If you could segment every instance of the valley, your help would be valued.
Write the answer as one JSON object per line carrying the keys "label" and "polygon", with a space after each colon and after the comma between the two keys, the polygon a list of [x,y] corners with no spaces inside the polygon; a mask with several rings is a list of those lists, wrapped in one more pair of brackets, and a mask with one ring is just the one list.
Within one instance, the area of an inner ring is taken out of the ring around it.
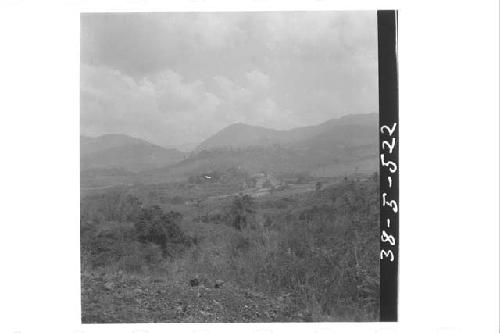
{"label": "valley", "polygon": [[123,322],[218,322],[293,321],[372,321],[378,319],[379,285],[378,247],[379,202],[377,114],[369,114],[330,121],[316,126],[283,131],[247,128],[242,131],[224,130],[185,155],[124,136],[101,137],[92,142],[82,141],[80,229],[81,233],[82,321],[86,323]]}

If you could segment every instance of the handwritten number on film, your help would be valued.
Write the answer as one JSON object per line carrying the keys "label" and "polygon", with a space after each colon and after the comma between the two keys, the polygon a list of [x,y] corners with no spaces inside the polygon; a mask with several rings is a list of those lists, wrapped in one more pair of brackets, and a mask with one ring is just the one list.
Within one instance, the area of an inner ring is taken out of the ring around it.
{"label": "handwritten number on film", "polygon": [[[385,125],[380,128],[381,134],[391,137],[382,142],[382,151],[385,152],[380,155],[382,167],[386,167],[391,174],[393,174],[398,170],[397,164],[393,161],[391,161],[391,156],[396,144],[396,138],[392,137],[397,127],[397,123],[393,123],[391,127]],[[382,206],[390,208],[394,214],[398,214],[398,204],[395,200],[388,198],[388,194],[384,192],[382,195]],[[389,246],[396,246],[396,241],[395,236],[391,235],[388,230],[382,230],[381,241]],[[385,259],[393,262],[395,258],[392,250],[388,250],[382,249],[380,252],[380,259],[383,260]],[[392,188],[392,178],[390,175],[387,180],[388,187]],[[391,220],[389,217],[387,220],[386,228],[390,229],[391,225]]]}

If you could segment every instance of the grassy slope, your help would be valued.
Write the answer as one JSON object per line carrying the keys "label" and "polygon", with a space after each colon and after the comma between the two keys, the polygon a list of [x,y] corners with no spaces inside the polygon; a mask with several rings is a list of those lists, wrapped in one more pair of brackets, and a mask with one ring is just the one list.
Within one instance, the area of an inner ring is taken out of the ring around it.
{"label": "grassy slope", "polygon": [[[182,213],[184,218],[180,225],[183,231],[199,241],[183,254],[141,269],[137,272],[129,272],[117,263],[97,270],[83,267],[82,299],[83,321],[88,322],[214,321],[220,322],[237,321],[290,321],[294,320],[333,321],[361,321],[378,320],[378,259],[378,186],[373,180],[358,181],[351,181],[331,186],[318,192],[287,191],[260,198],[256,202],[256,214],[252,217],[255,227],[240,232],[229,226],[231,219],[230,213],[231,197],[217,197],[223,194],[235,193],[231,186],[214,185],[189,187],[174,185],[136,187],[128,191],[147,204],[160,204],[165,211],[174,210]],[[187,281],[196,276],[209,287],[202,290],[202,295],[198,298],[198,288],[187,287]],[[203,198],[196,206],[189,205],[183,200],[172,200],[174,196]],[[223,289],[214,289],[210,287],[217,278],[227,281]],[[263,296],[260,300],[252,300],[248,296],[256,293]],[[103,285],[111,280],[115,285],[107,291]],[[98,270],[106,275],[95,275]]]}

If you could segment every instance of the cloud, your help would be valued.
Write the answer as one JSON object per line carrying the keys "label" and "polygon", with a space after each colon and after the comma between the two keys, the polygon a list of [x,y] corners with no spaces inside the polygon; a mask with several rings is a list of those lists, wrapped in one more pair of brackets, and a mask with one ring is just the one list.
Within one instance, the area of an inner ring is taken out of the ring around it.
{"label": "cloud", "polygon": [[171,70],[166,70],[150,78],[142,80],[154,90],[155,97],[158,103],[159,111],[164,113],[193,112],[200,110],[208,112],[217,108],[220,103],[219,98],[208,91],[204,83],[199,80],[191,82],[185,82],[181,75]]}
{"label": "cloud", "polygon": [[257,69],[242,75],[241,83],[239,84],[228,78],[223,76],[217,76],[212,79],[216,84],[216,90],[222,101],[217,111],[218,118],[224,121],[226,126],[232,123],[241,122],[252,125],[265,126],[278,129],[284,129],[300,125],[296,117],[287,109],[280,106],[278,102],[274,100],[269,90],[272,85],[272,81],[270,77]]}
{"label": "cloud", "polygon": [[107,68],[82,65],[81,70],[81,129],[83,134],[92,135],[99,135],[105,133],[123,133],[151,140],[157,141],[158,135],[164,128],[166,121],[157,110],[157,104],[154,98],[154,92],[149,86],[137,82],[132,78],[118,71]]}
{"label": "cloud", "polygon": [[122,133],[143,138],[162,145],[175,145],[183,142],[184,138],[190,136],[196,141],[208,133],[201,131],[193,131],[192,125],[198,119],[202,119],[211,116],[206,113],[213,109],[218,102],[213,96],[196,93],[204,89],[199,82],[186,83],[174,72],[164,73],[153,78],[148,78],[138,81],[122,72],[104,67],[82,66],[82,84],[81,107],[81,124],[82,132],[89,135],[99,135],[105,133]]}
{"label": "cloud", "polygon": [[82,132],[89,135],[98,135],[104,133],[123,133],[144,138],[161,145],[174,145],[186,142],[199,142],[224,127],[236,122],[244,122],[255,125],[278,127],[283,124],[283,116],[276,102],[261,91],[263,87],[269,85],[269,78],[258,70],[243,76],[252,80],[242,80],[247,86],[242,86],[223,76],[214,77],[211,87],[201,80],[189,81],[173,70],[167,70],[138,80],[118,70],[95,66],[82,65],[81,109],[81,122]]}
{"label": "cloud", "polygon": [[232,13],[151,13],[83,14],[81,18],[81,129],[83,133],[95,135],[114,132],[134,135],[165,145],[201,141],[226,126],[238,122],[281,129],[311,125],[350,113],[376,112],[378,108],[378,88],[376,11],[370,12],[278,12]]}
{"label": "cloud", "polygon": [[245,76],[247,80],[250,87],[255,90],[266,90],[270,88],[272,84],[271,80],[269,76],[257,70],[254,70],[246,73]]}
{"label": "cloud", "polygon": [[249,101],[252,96],[251,91],[245,88],[238,85],[228,78],[220,75],[218,75],[212,78],[215,83],[215,88],[218,93],[224,98],[225,98],[227,102],[240,101],[240,102],[245,101]]}
{"label": "cloud", "polygon": [[353,61],[352,56],[357,55],[365,60],[376,55],[376,13],[372,12],[271,12],[249,13],[131,13],[109,14],[83,14],[81,18],[82,41],[82,61],[87,63],[112,67],[130,75],[138,77],[171,68],[182,73],[190,72],[207,77],[233,70],[234,65],[242,65],[241,69],[256,67],[262,68],[264,64],[274,65],[287,59],[295,60],[313,55],[317,58],[334,58],[338,60]]}
{"label": "cloud", "polygon": [[85,63],[116,68],[132,76],[139,77],[174,67],[182,63],[195,61],[204,54],[209,54],[228,47],[241,32],[234,22],[238,17],[233,18],[213,13],[122,13],[120,14],[81,14],[81,31],[82,59]]}

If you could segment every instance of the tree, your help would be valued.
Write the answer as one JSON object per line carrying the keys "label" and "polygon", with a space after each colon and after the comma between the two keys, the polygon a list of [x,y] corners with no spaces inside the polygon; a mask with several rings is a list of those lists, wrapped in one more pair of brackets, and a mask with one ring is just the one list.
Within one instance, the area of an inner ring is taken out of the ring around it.
{"label": "tree", "polygon": [[188,245],[189,241],[175,221],[181,218],[180,213],[172,212],[165,214],[160,207],[155,205],[142,210],[140,215],[135,223],[135,228],[138,240],[143,243],[152,243],[158,245],[162,250],[164,255],[172,255],[175,250],[180,246]]}
{"label": "tree", "polygon": [[253,198],[248,195],[241,195],[236,197],[233,201],[231,208],[231,215],[233,220],[232,224],[237,230],[241,230],[247,228],[250,220],[254,218],[255,212],[255,202]]}

